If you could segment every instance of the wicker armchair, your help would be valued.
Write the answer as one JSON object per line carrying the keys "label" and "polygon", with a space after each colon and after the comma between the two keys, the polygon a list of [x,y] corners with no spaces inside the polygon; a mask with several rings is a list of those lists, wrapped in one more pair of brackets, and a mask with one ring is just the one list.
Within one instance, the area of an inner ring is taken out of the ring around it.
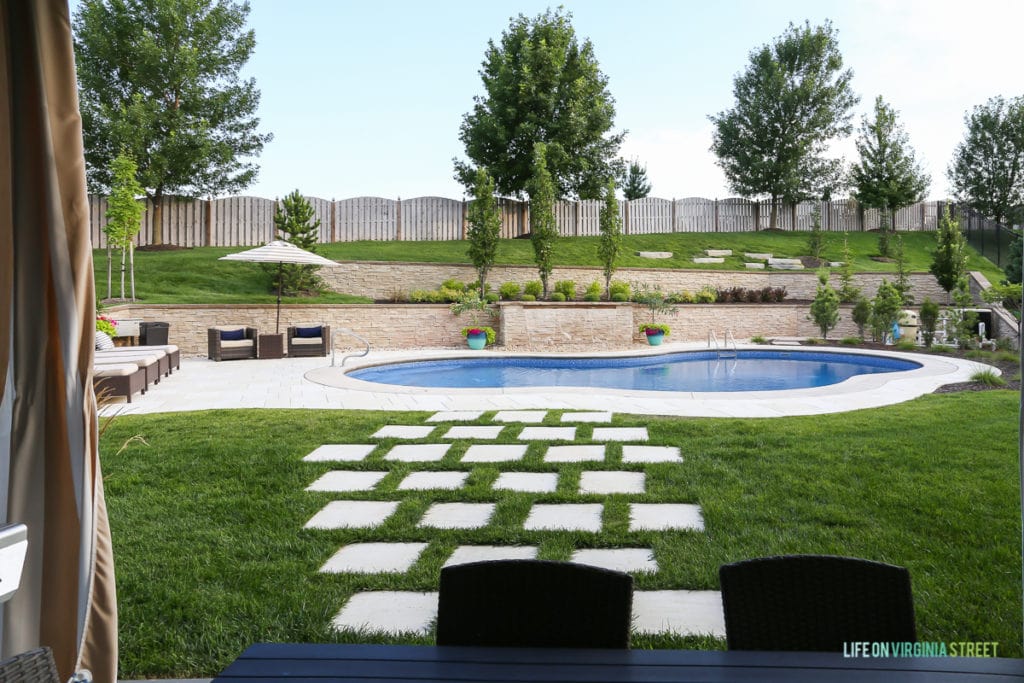
{"label": "wicker armchair", "polygon": [[581,564],[534,560],[497,560],[449,566],[441,570],[437,627],[437,645],[456,645],[518,647],[629,648],[633,580],[629,574]]}
{"label": "wicker armchair", "polygon": [[916,642],[916,627],[909,572],[905,568],[855,558],[808,555],[795,555],[754,559],[721,566],[719,572],[728,646],[730,650],[813,651],[842,652],[844,641]]}
{"label": "wicker armchair", "polygon": [[330,326],[317,323],[301,324],[288,327],[286,335],[287,341],[287,353],[288,357],[305,356],[327,356],[331,348],[331,330]]}
{"label": "wicker armchair", "polygon": [[7,683],[60,683],[59,675],[50,648],[43,647],[14,656],[0,663],[0,681]]}
{"label": "wicker armchair", "polygon": [[[258,330],[255,328],[239,326],[220,326],[208,329],[208,357],[215,361],[252,358],[257,358],[257,340]],[[224,332],[229,337],[236,336],[238,331],[242,332],[240,339],[224,339]]]}

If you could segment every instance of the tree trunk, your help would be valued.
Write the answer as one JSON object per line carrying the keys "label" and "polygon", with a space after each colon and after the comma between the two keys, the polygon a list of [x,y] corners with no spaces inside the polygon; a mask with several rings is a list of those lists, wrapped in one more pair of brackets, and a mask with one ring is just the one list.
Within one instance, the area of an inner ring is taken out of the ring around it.
{"label": "tree trunk", "polygon": [[120,298],[123,302],[125,298],[125,282],[126,260],[126,254],[124,246],[122,246],[121,251],[120,284]]}
{"label": "tree trunk", "polygon": [[153,227],[152,240],[151,244],[158,245],[163,244],[162,233],[162,190],[158,190],[151,199],[153,206]]}
{"label": "tree trunk", "polygon": [[770,216],[769,229],[772,230],[776,229],[777,224],[778,204],[778,197],[772,194],[771,201],[771,207]]}
{"label": "tree trunk", "polygon": [[106,299],[109,300],[112,295],[111,289],[112,287],[112,252],[108,235],[107,244],[107,290]]}
{"label": "tree trunk", "polygon": [[136,299],[134,269],[134,247],[133,242],[130,241],[128,245],[129,251],[130,275],[130,282],[131,300],[133,303]]}

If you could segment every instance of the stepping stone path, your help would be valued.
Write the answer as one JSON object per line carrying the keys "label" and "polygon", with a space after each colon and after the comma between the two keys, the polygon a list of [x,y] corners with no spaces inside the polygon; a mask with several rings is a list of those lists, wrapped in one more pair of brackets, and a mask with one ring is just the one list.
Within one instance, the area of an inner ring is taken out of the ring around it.
{"label": "stepping stone path", "polygon": [[732,250],[726,249],[706,249],[705,252],[706,256],[711,257],[725,257],[732,256],[733,253]]}
{"label": "stepping stone path", "polygon": [[724,263],[725,259],[718,257],[695,257],[692,259],[694,263],[703,264],[719,264]]}
{"label": "stepping stone path", "polygon": [[634,253],[639,257],[651,259],[665,259],[672,258],[674,252],[660,251],[638,251]]}
{"label": "stepping stone path", "polygon": [[768,265],[773,268],[783,270],[801,270],[806,269],[800,259],[790,258],[772,258],[768,260]]}
{"label": "stepping stone path", "polygon": [[[685,464],[679,447],[641,444],[650,440],[647,428],[588,426],[612,421],[611,411],[563,412],[560,423],[586,426],[544,426],[547,410],[511,410],[496,412],[488,424],[446,425],[437,423],[476,422],[484,416],[484,411],[440,411],[426,419],[427,425],[385,425],[370,438],[412,440],[378,450],[378,444],[325,444],[302,458],[310,463],[362,463],[371,458],[385,465],[376,470],[333,469],[316,478],[306,489],[311,492],[399,498],[395,500],[330,500],[303,527],[310,530],[357,529],[359,541],[340,546],[318,570],[324,574],[394,575],[409,572],[431,547],[430,532],[419,531],[414,542],[377,542],[372,530],[388,522],[403,503],[405,491],[439,492],[465,490],[476,465],[499,474],[474,477],[474,492],[493,490],[492,502],[434,502],[410,521],[416,529],[447,529],[445,538],[489,526],[501,501],[518,496],[529,496],[529,509],[521,520],[523,530],[559,538],[584,539],[603,530],[606,496],[624,496],[628,510],[628,530],[649,539],[652,533],[704,533],[704,518],[699,504],[644,502],[647,491],[646,465]],[[437,614],[437,592],[367,591],[354,593],[338,611],[331,624],[338,632],[429,635]],[[633,631],[637,633],[725,636],[720,593],[716,591],[684,590],[637,591],[633,600]],[[661,568],[651,547],[575,548],[569,555],[569,561],[638,574],[657,574]],[[458,545],[444,560],[444,566],[485,560],[537,558],[538,545],[487,545]],[[565,476],[572,477],[562,484],[597,502],[577,503],[549,502]],[[444,472],[437,465],[452,450],[452,443],[415,443],[428,438],[470,442],[456,462],[449,458]],[[584,470],[577,475],[550,469],[561,463],[581,463]],[[612,471],[599,468],[611,458],[621,452],[621,465]],[[381,485],[392,471],[386,463],[393,463],[404,474]],[[488,443],[504,435],[521,443]],[[405,524],[410,508],[399,519]],[[508,427],[509,422],[528,426]]]}

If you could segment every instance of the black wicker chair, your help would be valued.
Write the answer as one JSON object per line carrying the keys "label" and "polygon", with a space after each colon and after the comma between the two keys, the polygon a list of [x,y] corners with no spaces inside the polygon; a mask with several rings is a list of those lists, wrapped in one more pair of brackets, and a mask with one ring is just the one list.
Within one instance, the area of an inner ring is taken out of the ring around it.
{"label": "black wicker chair", "polygon": [[719,571],[728,647],[733,650],[819,651],[842,651],[844,642],[861,641],[916,641],[916,627],[909,572],[905,568],[861,559],[830,556],[796,555],[754,559],[721,566]]}
{"label": "black wicker chair", "polygon": [[[208,328],[208,357],[212,360],[217,361],[237,359],[257,358],[258,354],[257,340],[258,330],[254,328],[241,326],[221,326],[214,328]],[[222,340],[223,332],[236,332],[242,330],[241,339]]]}
{"label": "black wicker chair", "polygon": [[[316,323],[312,324],[289,326],[286,331],[287,347],[287,353],[289,357],[309,356],[327,356],[331,348],[331,326]],[[314,331],[318,332],[313,337],[303,335],[308,332]]]}
{"label": "black wicker chair", "polygon": [[4,683],[60,683],[59,675],[50,648],[43,647],[14,656],[0,663],[0,680]]}
{"label": "black wicker chair", "polygon": [[573,563],[533,560],[500,560],[449,566],[441,570],[437,627],[437,645],[522,647],[629,648],[633,581],[630,574]]}

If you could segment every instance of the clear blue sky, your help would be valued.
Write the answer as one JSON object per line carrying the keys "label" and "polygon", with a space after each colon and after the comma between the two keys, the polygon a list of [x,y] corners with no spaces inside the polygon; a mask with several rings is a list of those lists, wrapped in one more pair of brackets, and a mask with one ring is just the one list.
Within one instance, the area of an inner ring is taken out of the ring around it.
{"label": "clear blue sky", "polygon": [[[847,66],[854,70],[853,88],[862,97],[854,122],[858,124],[880,93],[900,114],[918,156],[932,176],[930,198],[948,195],[945,171],[956,144],[964,137],[963,113],[992,96],[1024,96],[1021,44],[1024,4],[1019,0],[952,2],[945,0],[722,0],[718,2],[567,0],[578,37],[590,39],[616,102],[616,130],[629,130],[621,154],[647,164],[654,197],[731,196],[709,148],[712,133],[707,116],[733,106],[732,79],[747,66],[749,52],[779,36],[790,23],[833,21]],[[457,129],[482,87],[477,73],[489,38],[498,42],[512,15],[542,13],[551,3],[526,0],[351,1],[347,0],[251,0],[250,22],[258,44],[244,74],[255,78],[261,91],[261,130],[275,134],[261,155],[259,180],[244,193],[274,198],[297,188],[305,194],[336,199],[365,195],[407,198],[428,195],[462,197],[462,188],[452,178],[452,158],[464,156]],[[835,147],[848,161],[856,158],[853,137]]]}

